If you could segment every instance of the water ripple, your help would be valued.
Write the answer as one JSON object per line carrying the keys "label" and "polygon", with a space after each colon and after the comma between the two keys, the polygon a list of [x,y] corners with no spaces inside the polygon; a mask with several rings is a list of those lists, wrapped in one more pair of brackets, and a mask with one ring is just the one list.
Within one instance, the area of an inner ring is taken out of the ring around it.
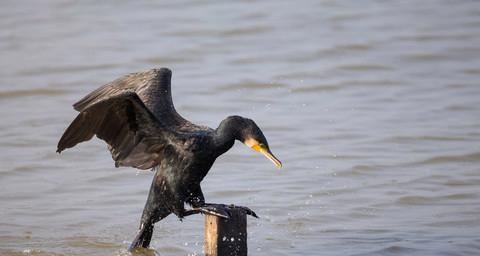
{"label": "water ripple", "polygon": [[70,93],[70,91],[62,89],[42,88],[34,88],[36,89],[16,90],[12,90],[0,91],[0,100],[5,99],[9,99],[22,97],[37,96],[59,96],[64,95]]}

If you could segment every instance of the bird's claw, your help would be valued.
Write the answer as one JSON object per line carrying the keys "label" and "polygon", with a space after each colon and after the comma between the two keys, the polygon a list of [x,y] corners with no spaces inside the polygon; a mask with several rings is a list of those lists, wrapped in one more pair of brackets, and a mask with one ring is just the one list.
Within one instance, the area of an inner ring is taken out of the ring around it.
{"label": "bird's claw", "polygon": [[257,214],[254,211],[247,207],[243,206],[239,206],[231,204],[230,205],[220,204],[212,204],[208,203],[204,205],[208,206],[210,208],[217,209],[221,209],[228,214],[229,218],[231,216],[230,211],[232,209],[240,209],[244,211],[247,215],[250,215],[256,218],[259,218]]}
{"label": "bird's claw", "polygon": [[183,215],[183,217],[198,213],[211,215],[219,217],[226,219],[230,219],[231,215],[230,211],[233,209],[240,209],[244,211],[247,215],[250,215],[256,218],[259,218],[257,214],[254,211],[247,207],[241,206],[220,204],[214,204],[208,203],[201,206],[192,208],[191,210],[186,211]]}
{"label": "bird's claw", "polygon": [[231,217],[230,213],[223,208],[216,207],[212,206],[208,206],[207,205],[203,206],[195,207],[185,212],[181,217],[185,217],[191,215],[200,213],[203,214],[211,215],[223,218],[228,219]]}
{"label": "bird's claw", "polygon": [[203,206],[191,209],[194,211],[198,211],[198,213],[206,214],[215,216],[223,218],[228,219],[231,217],[230,213],[224,208],[221,207],[217,207],[209,205],[204,205],[206,206]]}

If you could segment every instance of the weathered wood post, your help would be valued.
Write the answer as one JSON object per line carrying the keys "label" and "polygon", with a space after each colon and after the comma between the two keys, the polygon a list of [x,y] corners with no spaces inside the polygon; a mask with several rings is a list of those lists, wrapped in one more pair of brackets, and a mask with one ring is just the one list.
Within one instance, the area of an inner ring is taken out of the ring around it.
{"label": "weathered wood post", "polygon": [[247,256],[247,219],[245,210],[237,208],[230,208],[231,217],[227,219],[211,215],[205,215],[205,256]]}

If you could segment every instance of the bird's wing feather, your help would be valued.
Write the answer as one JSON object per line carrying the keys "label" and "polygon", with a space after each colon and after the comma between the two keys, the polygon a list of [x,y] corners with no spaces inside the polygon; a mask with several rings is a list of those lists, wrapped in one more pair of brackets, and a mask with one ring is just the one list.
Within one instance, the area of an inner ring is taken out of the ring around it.
{"label": "bird's wing feather", "polygon": [[103,100],[109,97],[117,95],[127,91],[133,91],[140,86],[145,86],[142,83],[138,84],[130,83],[130,80],[139,74],[133,73],[122,77],[102,86],[97,89],[93,91],[77,102],[73,105],[74,109],[80,112],[82,111],[91,105]]}
{"label": "bird's wing feather", "polygon": [[116,95],[118,95],[128,91],[137,93],[144,104],[158,119],[163,124],[169,127],[174,127],[179,131],[183,130],[196,131],[204,130],[209,128],[196,125],[190,122],[177,113],[173,105],[171,94],[171,71],[165,67],[158,69],[152,69],[141,72],[134,73],[124,76],[104,85],[93,91],[77,102],[73,105],[74,109],[80,112],[86,109],[92,105]]}
{"label": "bird's wing feather", "polygon": [[130,166],[142,169],[149,169],[159,164],[162,159],[162,151],[166,148],[175,149],[175,143],[171,140],[175,140],[175,133],[165,128],[145,106],[136,93],[127,91],[102,100],[90,105],[81,111],[75,119],[65,131],[57,146],[57,152],[60,152],[67,148],[70,148],[81,142],[89,140],[95,135],[107,143],[116,166]]}

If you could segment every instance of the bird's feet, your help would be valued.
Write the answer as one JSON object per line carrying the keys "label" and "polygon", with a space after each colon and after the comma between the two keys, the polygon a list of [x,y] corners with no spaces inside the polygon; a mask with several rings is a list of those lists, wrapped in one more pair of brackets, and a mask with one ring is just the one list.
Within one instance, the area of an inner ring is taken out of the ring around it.
{"label": "bird's feet", "polygon": [[254,211],[247,207],[242,206],[238,206],[231,204],[232,205],[218,204],[207,203],[202,206],[192,208],[192,209],[185,212],[184,216],[186,216],[199,213],[212,215],[223,218],[228,219],[231,217],[230,211],[233,209],[239,209],[243,210],[246,214],[253,216],[253,217],[258,218],[257,214]]}

